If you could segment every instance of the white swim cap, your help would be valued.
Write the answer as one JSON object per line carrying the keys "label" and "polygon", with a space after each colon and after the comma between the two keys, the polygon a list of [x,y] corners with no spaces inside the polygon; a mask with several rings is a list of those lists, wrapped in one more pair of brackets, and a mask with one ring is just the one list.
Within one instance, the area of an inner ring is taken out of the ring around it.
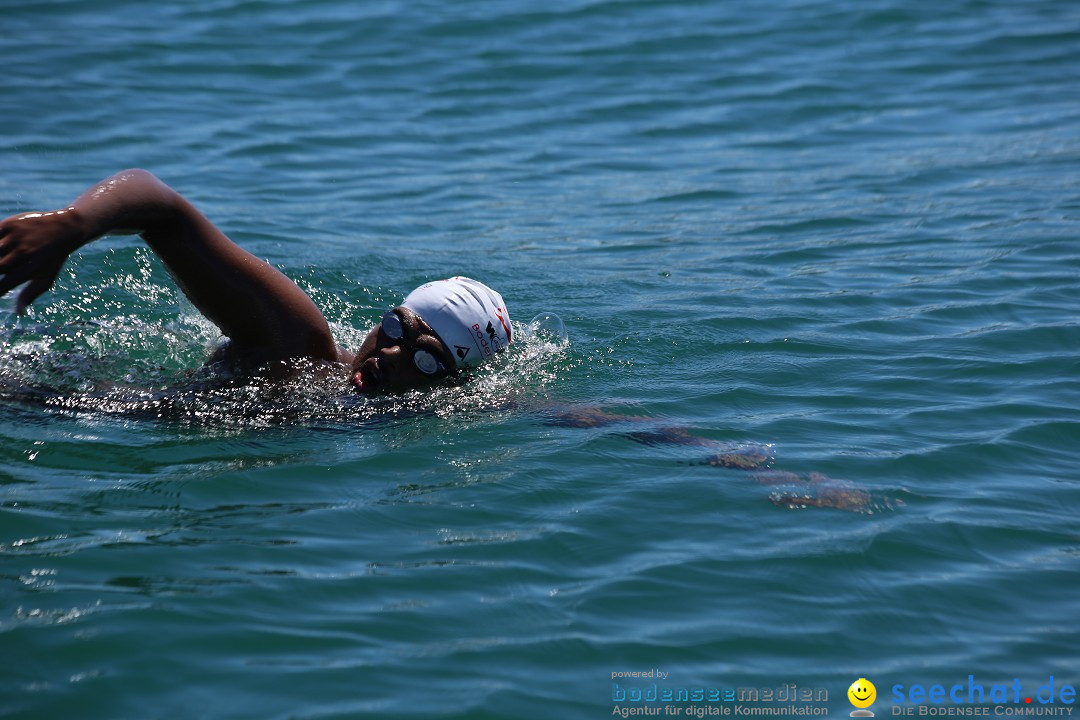
{"label": "white swim cap", "polygon": [[457,276],[424,284],[410,293],[401,304],[417,314],[433,329],[440,339],[454,355],[458,368],[475,367],[503,350],[511,343],[510,320],[501,295],[483,283],[464,277]]}

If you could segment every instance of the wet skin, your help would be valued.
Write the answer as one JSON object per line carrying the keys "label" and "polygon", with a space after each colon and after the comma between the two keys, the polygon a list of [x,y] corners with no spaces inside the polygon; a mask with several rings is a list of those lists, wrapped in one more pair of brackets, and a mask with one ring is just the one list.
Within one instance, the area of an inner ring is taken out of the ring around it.
{"label": "wet skin", "polygon": [[[381,390],[396,390],[424,386],[437,381],[454,372],[456,365],[453,355],[422,318],[407,308],[400,306],[391,310],[401,319],[404,332],[402,339],[394,340],[386,336],[381,323],[372,328],[359,348],[348,361],[350,382],[362,392],[377,392]],[[445,368],[433,375],[426,375],[417,368],[412,355],[417,350],[425,350],[435,356]]]}
{"label": "wet skin", "polygon": [[137,234],[164,263],[185,295],[230,341],[211,359],[251,369],[274,367],[304,359],[341,369],[355,386],[367,392],[425,386],[441,378],[424,374],[414,365],[413,352],[423,348],[441,361],[449,374],[457,368],[452,355],[426,323],[403,307],[394,309],[402,320],[404,335],[399,341],[390,340],[376,325],[355,353],[344,350],[335,343],[327,320],[309,296],[280,271],[235,244],[182,196],[145,170],[128,169],[91,186],[68,207],[52,211],[24,213],[0,220],[0,297],[22,284],[15,307],[19,313],[52,286],[69,255],[105,234]]}

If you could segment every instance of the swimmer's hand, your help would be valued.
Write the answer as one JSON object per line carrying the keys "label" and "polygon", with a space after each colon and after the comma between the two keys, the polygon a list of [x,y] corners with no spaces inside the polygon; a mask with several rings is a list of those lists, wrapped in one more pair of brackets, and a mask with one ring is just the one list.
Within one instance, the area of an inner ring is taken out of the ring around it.
{"label": "swimmer's hand", "polygon": [[0,297],[21,284],[27,283],[17,297],[16,312],[21,315],[28,305],[53,285],[66,259],[76,250],[91,239],[78,212],[73,208],[52,211],[23,213],[0,221]]}
{"label": "swimmer's hand", "polygon": [[17,215],[0,222],[0,296],[26,282],[16,301],[19,313],[53,285],[66,258],[80,247],[104,235],[137,234],[169,270],[179,286],[192,303],[231,340],[235,352],[254,366],[300,358],[343,363],[346,355],[337,348],[326,319],[308,295],[279,270],[233,243],[225,234],[176,191],[145,170],[129,169],[108,177],[86,190],[65,210]]}

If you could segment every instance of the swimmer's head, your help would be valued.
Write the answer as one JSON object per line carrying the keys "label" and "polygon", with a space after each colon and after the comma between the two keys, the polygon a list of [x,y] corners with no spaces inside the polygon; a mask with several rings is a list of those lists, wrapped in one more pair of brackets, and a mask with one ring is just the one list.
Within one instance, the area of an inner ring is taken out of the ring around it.
{"label": "swimmer's head", "polygon": [[509,317],[501,295],[483,283],[464,277],[457,277],[425,283],[413,291],[403,301],[402,306],[412,310],[426,322],[453,355],[458,368],[475,367],[506,349],[512,339]]}
{"label": "swimmer's head", "polygon": [[381,323],[371,330],[353,360],[351,382],[363,391],[376,391],[383,388],[415,387],[450,374],[455,370],[479,365],[506,349],[512,339],[510,321],[501,295],[483,283],[461,276],[424,284],[409,294],[401,305],[388,312]]}

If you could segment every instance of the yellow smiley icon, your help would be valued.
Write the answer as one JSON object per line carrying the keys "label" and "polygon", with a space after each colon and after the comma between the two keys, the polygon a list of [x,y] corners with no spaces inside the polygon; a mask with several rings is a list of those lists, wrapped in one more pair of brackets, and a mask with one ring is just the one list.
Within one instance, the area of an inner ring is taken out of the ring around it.
{"label": "yellow smiley icon", "polygon": [[848,688],[848,697],[853,706],[860,708],[866,708],[873,704],[876,698],[876,689],[874,685],[864,678],[860,678]]}

